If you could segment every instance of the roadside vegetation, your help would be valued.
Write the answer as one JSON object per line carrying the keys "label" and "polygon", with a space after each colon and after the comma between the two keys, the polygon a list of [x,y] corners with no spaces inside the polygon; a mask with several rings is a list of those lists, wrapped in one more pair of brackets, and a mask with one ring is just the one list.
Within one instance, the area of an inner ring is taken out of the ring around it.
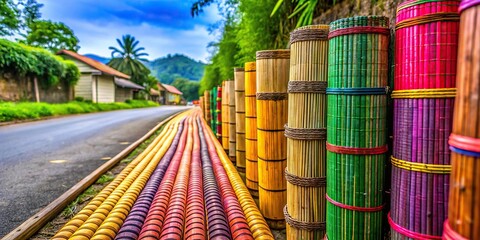
{"label": "roadside vegetation", "polygon": [[66,103],[54,104],[45,103],[23,102],[14,103],[10,102],[0,102],[0,122],[5,122],[17,120],[38,119],[43,117],[56,116],[85,113],[107,111],[137,108],[152,107],[159,106],[155,102],[143,100],[127,100],[126,102],[104,103],[93,103],[89,101],[74,101]]}

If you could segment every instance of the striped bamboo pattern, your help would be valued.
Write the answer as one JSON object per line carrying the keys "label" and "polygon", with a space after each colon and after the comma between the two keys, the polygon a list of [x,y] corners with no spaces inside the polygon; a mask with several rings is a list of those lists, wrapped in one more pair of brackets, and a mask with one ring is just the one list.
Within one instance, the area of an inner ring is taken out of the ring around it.
{"label": "striped bamboo pattern", "polygon": [[229,119],[230,115],[229,110],[230,110],[229,103],[229,97],[230,91],[229,82],[231,81],[223,81],[222,84],[222,111],[221,109],[222,118],[221,116],[222,122],[222,145],[227,154],[229,153],[229,132],[230,128]]}
{"label": "striped bamboo pattern", "polygon": [[256,84],[257,94],[256,98],[257,110],[257,128],[258,162],[259,198],[259,207],[271,228],[276,229],[281,229],[285,228],[285,222],[283,214],[283,209],[286,203],[286,182],[284,176],[284,170],[286,167],[286,159],[287,155],[286,146],[286,139],[284,135],[284,126],[287,121],[287,87],[288,83],[290,50],[267,50],[256,52]]}
{"label": "striped bamboo pattern", "polygon": [[223,117],[222,108],[223,110],[222,99],[223,94],[222,90],[222,86],[218,86],[216,90],[216,132],[216,136],[218,141],[223,142],[222,133],[222,115]]}
{"label": "striped bamboo pattern", "polygon": [[245,125],[245,73],[244,68],[234,68],[235,76],[235,98],[236,120],[236,163],[237,169],[245,184],[246,181],[246,159]]}
{"label": "striped bamboo pattern", "polygon": [[143,239],[147,238],[168,239],[273,239],[272,234],[231,162],[214,135],[201,115],[201,111],[197,108],[179,115],[168,123],[157,138],[109,185],[55,235],[54,239]]}
{"label": "striped bamboo pattern", "polygon": [[480,166],[480,54],[480,0],[470,0],[460,2],[459,12],[460,12],[458,61],[456,81],[457,87],[453,118],[453,130],[449,142],[452,151],[451,160],[452,169],[450,180],[450,190],[448,208],[448,218],[444,226],[443,239],[452,240],[480,239],[480,222],[478,218],[480,211],[479,207],[480,199],[480,176],[479,172]]}
{"label": "striped bamboo pattern", "polygon": [[[406,239],[413,238],[438,239],[442,235],[444,222],[447,217],[450,165],[450,152],[448,148],[448,136],[452,129],[452,122],[457,55],[458,21],[458,1],[432,1],[428,2],[416,0],[406,2],[398,6],[395,39],[395,59],[394,90],[392,94],[394,101],[394,118],[393,125],[394,135],[393,154],[391,158],[392,168],[391,210],[389,216],[392,239]],[[437,92],[453,91],[449,96]]]}
{"label": "striped bamboo pattern", "polygon": [[327,98],[328,102],[327,113],[327,226],[327,239],[381,239],[382,220],[384,173],[386,146],[386,106],[387,102],[386,89],[388,79],[388,49],[389,39],[388,18],[379,16],[364,16],[337,20],[330,24],[329,41],[328,77]]}
{"label": "striped bamboo pattern", "polygon": [[229,94],[229,111],[228,109],[229,115],[228,119],[229,125],[229,156],[232,162],[236,165],[236,115],[235,98],[236,94],[235,93],[235,82],[234,80],[230,80],[229,82],[228,80]]}
{"label": "striped bamboo pattern", "polygon": [[287,203],[285,211],[286,219],[290,218],[294,221],[287,221],[287,239],[322,239],[325,234],[326,202],[325,198],[326,188],[325,182],[326,170],[326,102],[325,90],[326,90],[328,66],[328,25],[314,25],[296,29],[290,36],[291,49],[288,106],[288,126],[293,135],[287,135],[287,166],[286,170],[291,178],[287,178]]}
{"label": "striped bamboo pattern", "polygon": [[217,95],[217,87],[215,87],[211,90],[210,91],[210,100],[211,98],[210,105],[210,113],[211,117],[210,122],[210,126],[215,135],[217,135],[217,125],[216,127],[217,119],[217,111],[216,113],[217,107],[217,99],[216,101]]}
{"label": "striped bamboo pattern", "polygon": [[245,65],[245,130],[245,147],[246,151],[245,155],[246,161],[246,185],[252,195],[254,199],[258,205],[258,179],[257,144],[257,133],[256,110],[256,62],[246,62]]}
{"label": "striped bamboo pattern", "polygon": [[210,91],[206,90],[204,92],[204,97],[205,113],[204,118],[209,126],[212,127],[211,122],[211,104]]}

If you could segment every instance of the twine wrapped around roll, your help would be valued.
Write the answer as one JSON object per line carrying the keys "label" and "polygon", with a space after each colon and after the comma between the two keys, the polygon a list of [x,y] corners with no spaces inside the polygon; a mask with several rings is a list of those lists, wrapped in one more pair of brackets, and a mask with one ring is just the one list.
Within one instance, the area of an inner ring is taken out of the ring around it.
{"label": "twine wrapped around roll", "polygon": [[290,80],[288,84],[288,123],[285,127],[285,135],[287,139],[287,169],[285,169],[285,175],[287,182],[287,204],[284,210],[285,218],[287,222],[287,239],[321,239],[325,234],[326,203],[325,199],[326,187],[326,150],[325,146],[326,140],[326,95],[328,64],[328,39],[329,25],[313,25],[299,28],[291,32]]}
{"label": "twine wrapped around roll", "polygon": [[242,179],[246,184],[246,164],[245,127],[245,73],[244,68],[235,68],[235,98],[236,120],[236,156],[237,170]]}
{"label": "twine wrapped around roll", "polygon": [[388,53],[389,37],[385,33],[388,29],[388,18],[380,16],[364,16],[337,20],[331,23],[329,37],[328,86],[326,91],[328,97],[327,124],[327,196],[327,238],[336,240],[349,239],[381,239],[382,221],[384,174],[386,143],[386,112],[387,98],[385,89],[388,81]]}
{"label": "twine wrapped around roll", "polygon": [[408,236],[413,238],[432,239],[441,239],[443,224],[447,216],[447,204],[449,187],[450,161],[450,152],[448,148],[448,135],[452,128],[452,119],[455,90],[455,82],[457,50],[458,24],[457,1],[429,1],[415,0],[406,2],[398,6],[395,40],[395,59],[394,90],[392,94],[394,107],[392,172],[390,222],[392,239],[404,239]]}
{"label": "twine wrapped around roll", "polygon": [[204,118],[209,126],[212,127],[211,124],[211,104],[210,91],[206,90],[204,92],[204,97],[205,113]]}
{"label": "twine wrapped around roll", "polygon": [[246,133],[245,136],[246,160],[246,185],[258,206],[258,179],[257,144],[257,135],[256,102],[256,62],[246,62],[245,65],[245,128]]}
{"label": "twine wrapped around roll", "polygon": [[[288,83],[290,50],[268,50],[257,52],[256,70],[257,88],[257,127],[259,195],[259,207],[270,227],[274,229],[280,229],[285,228],[285,222],[283,212],[283,208],[286,202],[286,181],[284,177],[284,170],[286,166],[286,139],[284,135],[284,125],[287,121],[287,112],[288,102],[286,98],[279,97],[287,95],[287,89]],[[271,97],[259,97],[263,94]]]}
{"label": "twine wrapped around roll", "polygon": [[228,96],[229,102],[228,100],[229,111],[228,109],[229,114],[228,118],[229,126],[229,157],[232,162],[236,167],[236,115],[235,98],[236,94],[235,93],[235,84],[234,80],[227,81],[227,82],[229,90]]}
{"label": "twine wrapped around roll", "polygon": [[448,208],[448,218],[445,222],[443,235],[443,239],[452,240],[480,239],[479,201],[480,197],[480,175],[478,170],[480,166],[480,72],[480,0],[465,0],[460,3],[459,9],[460,13],[457,74],[456,78],[457,90],[454,108],[452,133],[449,138],[449,144],[452,151],[451,156],[452,171],[450,178],[450,190]]}
{"label": "twine wrapped around roll", "polygon": [[230,95],[229,88],[229,81],[223,81],[222,84],[222,100],[221,104],[222,108],[221,113],[222,114],[221,118],[222,125],[221,123],[222,135],[222,140],[221,142],[224,149],[227,154],[229,153],[229,128],[230,130],[229,119],[230,116],[229,111],[229,93]]}

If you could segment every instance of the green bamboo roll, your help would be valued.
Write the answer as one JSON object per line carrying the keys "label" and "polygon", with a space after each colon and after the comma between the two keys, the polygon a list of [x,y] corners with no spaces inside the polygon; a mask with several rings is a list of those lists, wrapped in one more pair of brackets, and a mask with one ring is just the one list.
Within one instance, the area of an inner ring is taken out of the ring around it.
{"label": "green bamboo roll", "polygon": [[236,119],[235,98],[235,85],[234,80],[230,80],[228,81],[229,93],[229,119],[228,117],[229,125],[229,157],[232,162],[236,167]]}
{"label": "green bamboo roll", "polygon": [[285,218],[287,222],[287,239],[322,239],[325,234],[326,202],[325,198],[326,188],[326,119],[326,97],[325,93],[327,82],[328,62],[328,25],[314,25],[299,28],[292,32],[290,36],[291,51],[290,64],[290,73],[288,91],[288,125],[286,129],[287,143],[287,167],[286,171],[287,181],[287,203],[285,211]]}
{"label": "green bamboo roll", "polygon": [[205,111],[205,115],[204,117],[207,123],[211,128],[211,104],[210,93],[207,89],[206,91],[205,89],[204,94]]}
{"label": "green bamboo roll", "polygon": [[286,145],[287,140],[284,135],[284,126],[287,121],[287,110],[288,106],[287,93],[287,89],[289,73],[290,50],[267,50],[256,52],[257,102],[257,131],[258,157],[259,191],[259,207],[267,222],[272,229],[281,229],[285,228],[285,222],[283,213],[283,209],[286,203],[286,181],[284,177],[284,171],[286,167],[286,160],[287,156]]}
{"label": "green bamboo roll", "polygon": [[236,120],[236,159],[237,169],[239,174],[244,182],[246,184],[246,176],[245,169],[246,171],[245,148],[245,87],[245,75],[244,68],[234,68],[235,78],[235,98]]}
{"label": "green bamboo roll", "polygon": [[222,84],[222,107],[221,114],[222,124],[221,128],[222,132],[222,145],[224,149],[227,154],[229,153],[229,88],[228,81],[223,81]]}
{"label": "green bamboo roll", "polygon": [[210,124],[211,128],[215,135],[217,135],[217,130],[216,121],[217,117],[216,112],[217,104],[216,100],[217,92],[216,93],[217,87],[213,87],[211,91],[210,89],[210,100],[211,98],[210,105],[210,116],[211,114]]}
{"label": "green bamboo roll", "polygon": [[257,130],[256,107],[256,62],[246,62],[245,65],[245,131],[246,167],[246,185],[258,206],[258,179],[257,144]]}
{"label": "green bamboo roll", "polygon": [[388,78],[388,49],[389,39],[388,18],[380,16],[363,16],[337,20],[331,23],[329,37],[328,82],[327,95],[328,102],[327,115],[327,233],[328,239],[340,240],[345,239],[381,239],[384,177],[386,150],[386,109],[387,101],[386,90]]}

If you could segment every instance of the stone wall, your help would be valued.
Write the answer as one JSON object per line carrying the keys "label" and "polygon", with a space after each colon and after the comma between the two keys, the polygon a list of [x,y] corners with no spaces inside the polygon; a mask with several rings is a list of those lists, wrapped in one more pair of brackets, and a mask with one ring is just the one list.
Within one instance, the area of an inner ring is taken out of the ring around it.
{"label": "stone wall", "polygon": [[[6,75],[0,77],[0,100],[5,101],[35,101],[35,92],[34,88],[33,79],[27,78],[17,78]],[[66,83],[61,83],[56,86],[48,88],[43,87],[39,83],[39,94],[41,102],[57,103],[66,102],[73,100],[73,89]]]}

